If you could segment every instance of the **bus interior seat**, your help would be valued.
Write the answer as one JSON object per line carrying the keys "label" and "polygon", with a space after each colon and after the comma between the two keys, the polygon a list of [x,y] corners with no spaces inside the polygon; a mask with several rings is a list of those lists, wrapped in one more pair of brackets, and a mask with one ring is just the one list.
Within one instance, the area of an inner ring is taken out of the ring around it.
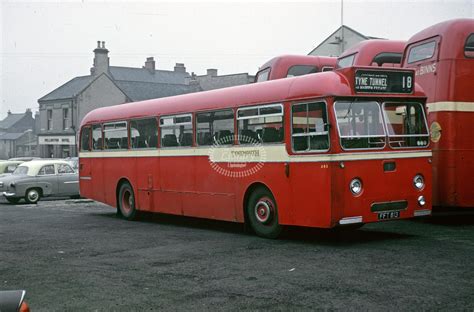
{"label": "bus interior seat", "polygon": [[240,140],[239,138],[240,143],[257,143],[261,141],[258,138],[257,133],[249,129],[242,129],[240,134],[241,134]]}
{"label": "bus interior seat", "polygon": [[201,145],[211,145],[212,143],[212,139],[210,133],[211,132],[202,132],[198,134],[198,144]]}
{"label": "bus interior seat", "polygon": [[279,141],[282,142],[284,138],[284,128],[282,127],[281,126],[278,130],[279,134],[278,132],[279,137]]}
{"label": "bus interior seat", "polygon": [[327,135],[312,135],[314,136],[310,136],[310,149],[313,150],[326,150],[329,148],[329,144]]}
{"label": "bus interior seat", "polygon": [[120,139],[119,148],[123,149],[127,149],[128,147],[128,138],[126,137],[124,137]]}
{"label": "bus interior seat", "polygon": [[232,144],[233,142],[233,133],[229,130],[222,130],[218,132],[218,144]]}
{"label": "bus interior seat", "polygon": [[271,143],[274,142],[279,142],[279,132],[276,128],[272,127],[265,127],[267,128],[263,128],[262,141],[265,142]]}
{"label": "bus interior seat", "polygon": [[157,147],[158,139],[157,135],[153,135],[151,136],[150,136],[148,141],[146,147],[155,147],[155,148]]}
{"label": "bus interior seat", "polygon": [[[293,149],[296,151],[304,151],[308,149],[308,141],[306,136],[302,136],[298,137],[293,137]],[[304,129],[302,128],[293,128],[293,134],[304,133]]]}
{"label": "bus interior seat", "polygon": [[192,133],[184,133],[181,138],[180,142],[180,146],[192,146]]}
{"label": "bus interior seat", "polygon": [[170,147],[179,146],[176,136],[177,135],[171,134],[165,134],[162,140],[162,146],[165,147]]}

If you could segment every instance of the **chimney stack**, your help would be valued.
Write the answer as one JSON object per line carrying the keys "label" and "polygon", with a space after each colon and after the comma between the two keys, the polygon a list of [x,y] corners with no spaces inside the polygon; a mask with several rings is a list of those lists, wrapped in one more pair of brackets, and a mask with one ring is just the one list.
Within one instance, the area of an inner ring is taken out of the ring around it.
{"label": "chimney stack", "polygon": [[174,66],[174,71],[177,72],[185,73],[186,71],[186,69],[183,63],[176,63],[175,68]]}
{"label": "chimney stack", "polygon": [[11,110],[8,110],[7,114],[8,112],[8,116],[9,115],[13,114],[11,112]]}
{"label": "chimney stack", "polygon": [[93,50],[94,54],[94,61],[93,66],[91,69],[91,74],[94,75],[98,75],[102,73],[107,73],[109,69],[109,61],[108,52],[109,52],[105,47],[105,41],[97,41],[97,48]]}
{"label": "chimney stack", "polygon": [[146,59],[145,66],[142,67],[145,68],[151,73],[154,74],[155,72],[156,67],[155,66],[155,61],[153,57],[147,57]]}
{"label": "chimney stack", "polygon": [[207,69],[207,76],[209,76],[213,77],[217,76],[217,71],[219,70],[215,69]]}

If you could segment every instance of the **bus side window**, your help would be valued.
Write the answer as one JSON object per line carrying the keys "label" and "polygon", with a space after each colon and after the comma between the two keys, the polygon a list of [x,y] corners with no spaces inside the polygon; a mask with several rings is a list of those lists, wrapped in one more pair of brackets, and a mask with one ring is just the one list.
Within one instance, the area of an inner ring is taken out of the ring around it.
{"label": "bus side window", "polygon": [[256,76],[255,81],[256,82],[260,82],[267,81],[269,77],[270,69],[271,68],[266,68],[266,69],[259,71]]}
{"label": "bus side window", "polygon": [[103,143],[102,134],[102,129],[101,125],[93,125],[92,128],[92,150],[102,150],[102,141]]}
{"label": "bus side window", "polygon": [[91,150],[90,145],[90,134],[91,128],[89,127],[83,127],[81,131],[81,138],[80,145],[81,143],[80,150],[83,151],[89,151]]}
{"label": "bus side window", "polygon": [[305,75],[318,72],[318,68],[316,66],[310,65],[292,65],[288,70],[286,78],[287,77],[292,77]]}
{"label": "bus side window", "polygon": [[410,48],[408,56],[408,61],[407,59],[408,64],[430,59],[434,56],[436,48],[436,42],[437,41],[433,40],[432,41],[426,42]]}
{"label": "bus side window", "polygon": [[168,116],[160,118],[161,140],[161,147],[187,147],[192,146],[193,142],[193,135],[192,114],[183,114],[181,115]]}
{"label": "bus side window", "polygon": [[470,34],[466,41],[466,43],[464,49],[464,55],[469,58],[474,58],[474,33],[472,34]]}
{"label": "bus side window", "polygon": [[153,148],[157,148],[158,138],[158,130],[156,120],[155,118],[148,118],[150,119],[132,120],[130,123],[130,136],[131,148],[134,149]]}
{"label": "bus side window", "polygon": [[327,151],[329,148],[329,141],[328,124],[326,106],[325,102],[318,102],[316,103],[312,103],[296,104],[292,106],[292,147],[295,152],[320,151]]}
{"label": "bus side window", "polygon": [[233,144],[234,140],[234,114],[232,110],[219,111],[202,113],[196,113],[196,141],[199,146],[213,145],[226,145]]}
{"label": "bus side window", "polygon": [[283,120],[283,104],[272,104],[270,105],[265,105],[254,107],[242,108],[238,109],[237,114],[239,137],[238,137],[240,144],[272,143],[278,143],[283,142],[284,135]]}
{"label": "bus side window", "polygon": [[123,121],[119,121],[121,122],[116,122],[104,124],[104,141],[105,139],[104,149],[128,149],[128,139],[127,126],[127,122]]}

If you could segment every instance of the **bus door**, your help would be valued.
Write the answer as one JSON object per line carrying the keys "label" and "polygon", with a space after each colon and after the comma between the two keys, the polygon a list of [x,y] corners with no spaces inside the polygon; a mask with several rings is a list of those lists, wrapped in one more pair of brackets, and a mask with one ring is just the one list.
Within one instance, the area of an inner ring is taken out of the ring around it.
{"label": "bus door", "polygon": [[158,150],[158,130],[156,118],[146,118],[148,119],[131,120],[129,132],[130,134],[130,148],[134,156],[134,176],[137,198],[137,203],[140,211],[155,211],[155,202],[159,202],[160,176]]}

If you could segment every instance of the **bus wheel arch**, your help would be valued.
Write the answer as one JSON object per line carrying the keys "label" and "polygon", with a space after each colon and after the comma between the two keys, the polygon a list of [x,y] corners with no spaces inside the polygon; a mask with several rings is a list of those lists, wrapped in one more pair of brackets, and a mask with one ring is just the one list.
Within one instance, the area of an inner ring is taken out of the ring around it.
{"label": "bus wheel arch", "polygon": [[282,228],[278,220],[278,207],[274,196],[269,187],[262,183],[257,182],[248,187],[245,193],[243,203],[244,217],[246,226],[248,226],[259,236],[267,238],[277,238],[281,232]]}
{"label": "bus wheel arch", "polygon": [[128,179],[123,178],[118,181],[116,192],[116,199],[117,215],[122,217],[128,220],[132,220],[136,219],[137,215],[136,202],[136,196],[133,188],[131,184]]}

